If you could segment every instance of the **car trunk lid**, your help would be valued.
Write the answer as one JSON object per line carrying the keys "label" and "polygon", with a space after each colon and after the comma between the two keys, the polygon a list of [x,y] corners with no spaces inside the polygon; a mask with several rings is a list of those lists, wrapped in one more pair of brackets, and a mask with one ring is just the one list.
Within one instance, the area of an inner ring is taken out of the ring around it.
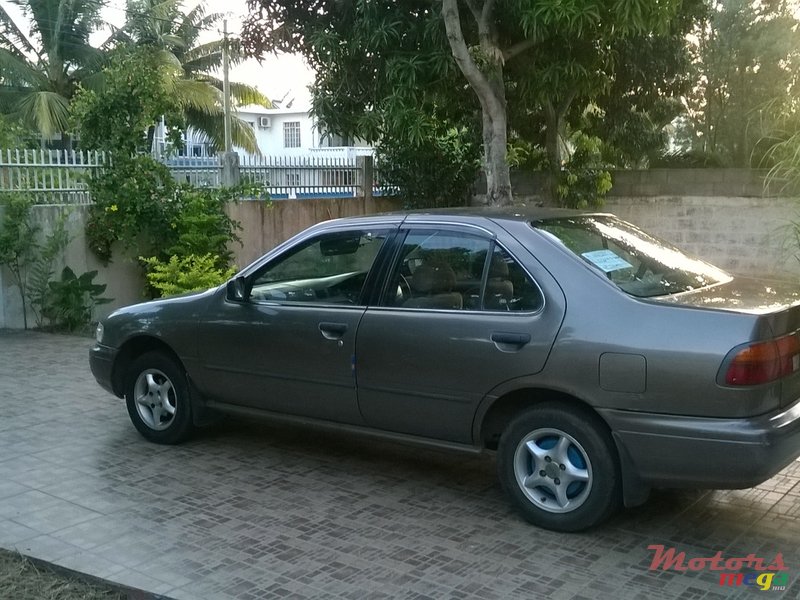
{"label": "car trunk lid", "polygon": [[[688,292],[649,299],[656,302],[698,308],[713,309],[752,315],[756,318],[753,340],[743,340],[743,342],[756,342],[768,339],[778,340],[797,333],[800,328],[800,288],[790,282],[743,278],[737,277],[726,283]],[[792,373],[781,377],[781,406],[787,406],[800,397],[800,370],[796,370]]]}

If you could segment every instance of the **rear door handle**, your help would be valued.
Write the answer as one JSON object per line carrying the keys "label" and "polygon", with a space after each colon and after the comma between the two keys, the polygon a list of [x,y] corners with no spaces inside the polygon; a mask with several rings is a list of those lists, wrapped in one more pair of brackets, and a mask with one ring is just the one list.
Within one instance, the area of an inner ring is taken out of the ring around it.
{"label": "rear door handle", "polygon": [[492,332],[490,340],[496,344],[502,344],[520,346],[520,347],[530,342],[531,338],[530,334],[505,332]]}
{"label": "rear door handle", "polygon": [[327,322],[319,322],[319,329],[321,333],[326,339],[333,340],[341,339],[346,332],[348,328],[347,324],[343,323]]}

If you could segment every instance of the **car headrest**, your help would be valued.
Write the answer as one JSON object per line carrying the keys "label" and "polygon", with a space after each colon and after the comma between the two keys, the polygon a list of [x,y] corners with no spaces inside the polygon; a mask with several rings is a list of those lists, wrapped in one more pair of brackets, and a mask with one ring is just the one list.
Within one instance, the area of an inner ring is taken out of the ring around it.
{"label": "car headrest", "polygon": [[422,264],[414,272],[410,285],[413,291],[422,294],[435,294],[451,291],[455,284],[455,274],[451,267],[447,265],[440,265]]}
{"label": "car headrest", "polygon": [[496,254],[492,255],[488,276],[491,279],[506,279],[509,275],[509,270],[508,265],[501,257]]}

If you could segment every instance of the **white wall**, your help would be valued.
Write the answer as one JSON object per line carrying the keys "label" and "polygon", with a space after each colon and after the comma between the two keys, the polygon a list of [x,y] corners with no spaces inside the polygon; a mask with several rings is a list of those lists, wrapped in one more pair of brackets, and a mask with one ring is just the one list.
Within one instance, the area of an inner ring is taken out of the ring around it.
{"label": "white wall", "polygon": [[[291,156],[303,156],[308,154],[308,150],[319,146],[319,135],[316,130],[314,121],[307,111],[284,109],[255,109],[251,110],[240,110],[237,114],[240,119],[253,124],[257,143],[262,153],[266,155]],[[287,148],[284,143],[284,123],[300,122],[300,147]],[[259,120],[261,116],[270,118],[272,125],[268,128],[264,128],[259,125]],[[246,154],[242,149],[236,148],[242,157]]]}

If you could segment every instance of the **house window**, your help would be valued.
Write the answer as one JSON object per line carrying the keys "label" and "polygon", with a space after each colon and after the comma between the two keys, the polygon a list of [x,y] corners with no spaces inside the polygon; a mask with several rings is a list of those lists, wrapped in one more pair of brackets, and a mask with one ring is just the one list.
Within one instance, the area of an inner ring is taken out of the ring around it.
{"label": "house window", "polygon": [[287,172],[285,175],[286,182],[286,186],[293,187],[299,187],[301,184],[301,178],[299,172]]}
{"label": "house window", "polygon": [[284,139],[284,148],[297,148],[301,147],[300,128],[300,121],[293,121],[283,123]]}

